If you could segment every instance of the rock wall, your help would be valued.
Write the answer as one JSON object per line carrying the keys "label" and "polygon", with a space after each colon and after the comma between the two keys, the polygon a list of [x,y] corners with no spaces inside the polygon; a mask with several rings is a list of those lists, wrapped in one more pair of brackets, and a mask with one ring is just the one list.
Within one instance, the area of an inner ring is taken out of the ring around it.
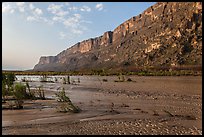
{"label": "rock wall", "polygon": [[[175,64],[179,62],[183,63],[188,62],[193,62],[198,64],[202,58],[202,2],[159,2],[154,5],[150,7],[140,14],[131,18],[123,23],[117,27],[112,31],[105,32],[102,36],[82,41],[67,49],[58,54],[57,56],[41,57],[39,63],[33,69],[39,68],[43,65],[42,70],[45,64],[65,64],[69,67],[75,68],[95,66],[106,66],[108,62],[110,68],[114,61],[117,65],[125,61],[127,65],[127,62],[131,60],[134,65],[153,65],[157,64],[160,65]],[[193,55],[197,57],[196,59],[193,59]],[[73,63],[75,67],[72,66]]]}

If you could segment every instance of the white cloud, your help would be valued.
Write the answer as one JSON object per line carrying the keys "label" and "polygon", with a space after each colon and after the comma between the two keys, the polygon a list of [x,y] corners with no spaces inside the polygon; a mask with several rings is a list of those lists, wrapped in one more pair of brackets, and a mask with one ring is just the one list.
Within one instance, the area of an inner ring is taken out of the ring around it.
{"label": "white cloud", "polygon": [[54,14],[61,10],[61,7],[62,9],[63,5],[57,5],[52,3],[52,4],[49,5],[47,9],[49,11]]}
{"label": "white cloud", "polygon": [[77,25],[78,24],[79,24],[81,17],[81,15],[79,14],[74,14],[74,16],[72,17],[67,18],[63,23],[66,27],[73,27]]}
{"label": "white cloud", "polygon": [[82,33],[83,35],[83,31],[79,29],[73,29],[75,28],[71,29],[72,33],[81,35]]}
{"label": "white cloud", "polygon": [[4,3],[6,2],[4,2],[2,5],[2,13],[14,13],[15,10],[14,9],[9,2]]}
{"label": "white cloud", "polygon": [[74,6],[72,7],[67,8],[71,11],[77,11],[78,9],[79,8]]}
{"label": "white cloud", "polygon": [[52,25],[55,23],[53,21],[48,19],[45,17],[38,16],[34,15],[35,16],[29,16],[25,19],[28,21],[32,22],[36,22],[47,23],[48,25]]}
{"label": "white cloud", "polygon": [[69,2],[65,2],[65,5],[68,6],[70,5]]}
{"label": "white cloud", "polygon": [[70,13],[67,11],[65,11],[62,9],[63,5],[50,4],[47,9],[48,11],[57,16],[64,16],[68,14]]}
{"label": "white cloud", "polygon": [[16,5],[19,7],[23,7],[25,4],[25,2],[16,2]]}
{"label": "white cloud", "polygon": [[65,20],[62,16],[54,16],[52,19],[53,21],[62,22]]}
{"label": "white cloud", "polygon": [[32,11],[35,7],[31,2],[29,5],[29,7]]}
{"label": "white cloud", "polygon": [[92,24],[93,22],[92,21],[82,20],[81,19],[81,23],[85,23]]}
{"label": "white cloud", "polygon": [[81,15],[79,14],[74,14],[74,16],[75,18],[80,19],[81,17]]}
{"label": "white cloud", "polygon": [[84,11],[90,12],[91,10],[91,8],[87,6],[84,6],[79,10]]}
{"label": "white cloud", "polygon": [[34,13],[38,15],[42,15],[43,13],[41,9],[37,8],[34,10]]}
{"label": "white cloud", "polygon": [[25,2],[16,2],[16,4],[20,12],[24,12],[25,10]]}
{"label": "white cloud", "polygon": [[64,16],[70,13],[67,11],[60,10],[60,11],[55,14],[55,15],[60,16]]}
{"label": "white cloud", "polygon": [[39,17],[41,21],[42,20],[45,24],[46,23],[49,25],[53,25],[55,23],[53,21],[48,19],[44,17]]}
{"label": "white cloud", "polygon": [[100,11],[103,10],[104,7],[102,3],[100,3],[96,5],[95,8]]}
{"label": "white cloud", "polygon": [[32,16],[28,16],[26,19],[28,20],[26,21],[37,21],[36,17]]}
{"label": "white cloud", "polygon": [[82,34],[83,32],[83,28],[82,30],[83,26],[84,25],[79,24],[81,23],[81,15],[79,14],[74,14],[73,16],[66,19],[63,23],[67,29],[68,29],[74,34]]}

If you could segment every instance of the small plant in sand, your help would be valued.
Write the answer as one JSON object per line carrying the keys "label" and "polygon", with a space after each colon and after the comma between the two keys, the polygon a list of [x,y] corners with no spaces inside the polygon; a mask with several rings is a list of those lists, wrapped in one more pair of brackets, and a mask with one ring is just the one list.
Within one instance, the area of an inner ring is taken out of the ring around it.
{"label": "small plant in sand", "polygon": [[58,80],[55,76],[55,82],[58,82]]}
{"label": "small plant in sand", "polygon": [[42,77],[40,77],[40,82],[47,82],[47,76],[46,75],[42,75]]}
{"label": "small plant in sand", "polygon": [[118,77],[118,80],[113,81],[115,82],[124,82],[125,80],[125,79],[124,75],[120,74]]}
{"label": "small plant in sand", "polygon": [[26,78],[24,76],[21,80],[22,82],[26,82]]}
{"label": "small plant in sand", "polygon": [[26,82],[26,86],[28,90],[28,91],[27,95],[28,93],[28,98],[31,99],[36,99],[35,94],[35,93],[30,90],[30,86],[28,82]]}
{"label": "small plant in sand", "polygon": [[70,84],[70,76],[67,76],[67,83]]}
{"label": "small plant in sand", "polygon": [[45,98],[44,90],[43,89],[43,85],[42,85],[38,87],[37,88],[37,93],[39,97],[39,98],[44,100]]}
{"label": "small plant in sand", "polygon": [[4,82],[2,80],[2,100],[3,104],[5,102],[6,92],[7,94],[6,87],[6,86]]}
{"label": "small plant in sand", "polygon": [[103,82],[107,82],[109,80],[105,79],[102,79]]}
{"label": "small plant in sand", "polygon": [[62,91],[59,91],[59,93],[56,93],[57,100],[60,104],[61,105],[57,108],[59,112],[71,112],[76,113],[80,112],[80,109],[78,107],[74,106],[72,102],[71,101],[68,96],[65,95],[65,90],[63,87]]}
{"label": "small plant in sand", "polygon": [[128,78],[127,81],[130,82],[133,80],[130,78]]}
{"label": "small plant in sand", "polygon": [[67,76],[67,78],[63,77],[63,84],[70,84],[71,83],[70,80],[70,76]]}
{"label": "small plant in sand", "polygon": [[19,109],[23,108],[23,98],[24,100],[27,96],[26,90],[26,86],[20,83],[17,83],[14,88],[14,90],[13,94],[16,100],[15,101],[15,105],[17,109]]}
{"label": "small plant in sand", "polygon": [[78,78],[78,83],[80,83],[80,78]]}
{"label": "small plant in sand", "polygon": [[5,95],[9,95],[13,90],[13,85],[16,78],[14,73],[10,73],[4,74],[3,72],[2,77],[2,84],[6,85],[5,86]]}
{"label": "small plant in sand", "polygon": [[67,78],[63,77],[63,84],[66,84],[66,79]]}

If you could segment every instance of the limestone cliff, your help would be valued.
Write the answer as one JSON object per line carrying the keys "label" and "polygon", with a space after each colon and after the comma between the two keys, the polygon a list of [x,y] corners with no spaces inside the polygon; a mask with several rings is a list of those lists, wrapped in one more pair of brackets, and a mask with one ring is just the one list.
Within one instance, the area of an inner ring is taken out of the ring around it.
{"label": "limestone cliff", "polygon": [[136,67],[153,66],[163,66],[186,65],[202,65],[202,2],[159,2],[147,9],[142,13],[129,19],[117,27],[112,31],[105,32],[102,36],[82,41],[54,56],[46,57],[41,57],[39,63],[35,65],[34,70],[45,71],[63,71],[102,68],[112,69],[120,67],[120,68],[130,66]]}

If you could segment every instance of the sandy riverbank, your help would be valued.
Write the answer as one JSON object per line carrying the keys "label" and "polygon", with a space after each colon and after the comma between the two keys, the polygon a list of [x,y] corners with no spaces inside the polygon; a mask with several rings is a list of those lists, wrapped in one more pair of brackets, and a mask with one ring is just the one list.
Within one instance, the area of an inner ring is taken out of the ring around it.
{"label": "sandy riverbank", "polygon": [[[43,83],[46,91],[45,95],[49,97],[53,97],[59,87],[64,87],[67,94],[75,105],[79,106],[82,110],[81,112],[72,114],[68,113],[60,113],[56,111],[57,101],[53,99],[45,100],[26,101],[25,106],[23,110],[2,110],[2,130],[3,134],[74,134],[174,134],[202,134],[202,77],[195,77],[191,76],[183,77],[143,77],[131,76],[132,82],[113,82],[118,78],[113,76],[106,76],[102,77],[96,76],[80,76],[80,82],[75,85],[65,85],[58,83]],[[33,87],[40,82],[33,82],[29,84]],[[107,78],[107,83],[102,80]],[[76,79],[79,77],[76,76],[71,79]]]}

